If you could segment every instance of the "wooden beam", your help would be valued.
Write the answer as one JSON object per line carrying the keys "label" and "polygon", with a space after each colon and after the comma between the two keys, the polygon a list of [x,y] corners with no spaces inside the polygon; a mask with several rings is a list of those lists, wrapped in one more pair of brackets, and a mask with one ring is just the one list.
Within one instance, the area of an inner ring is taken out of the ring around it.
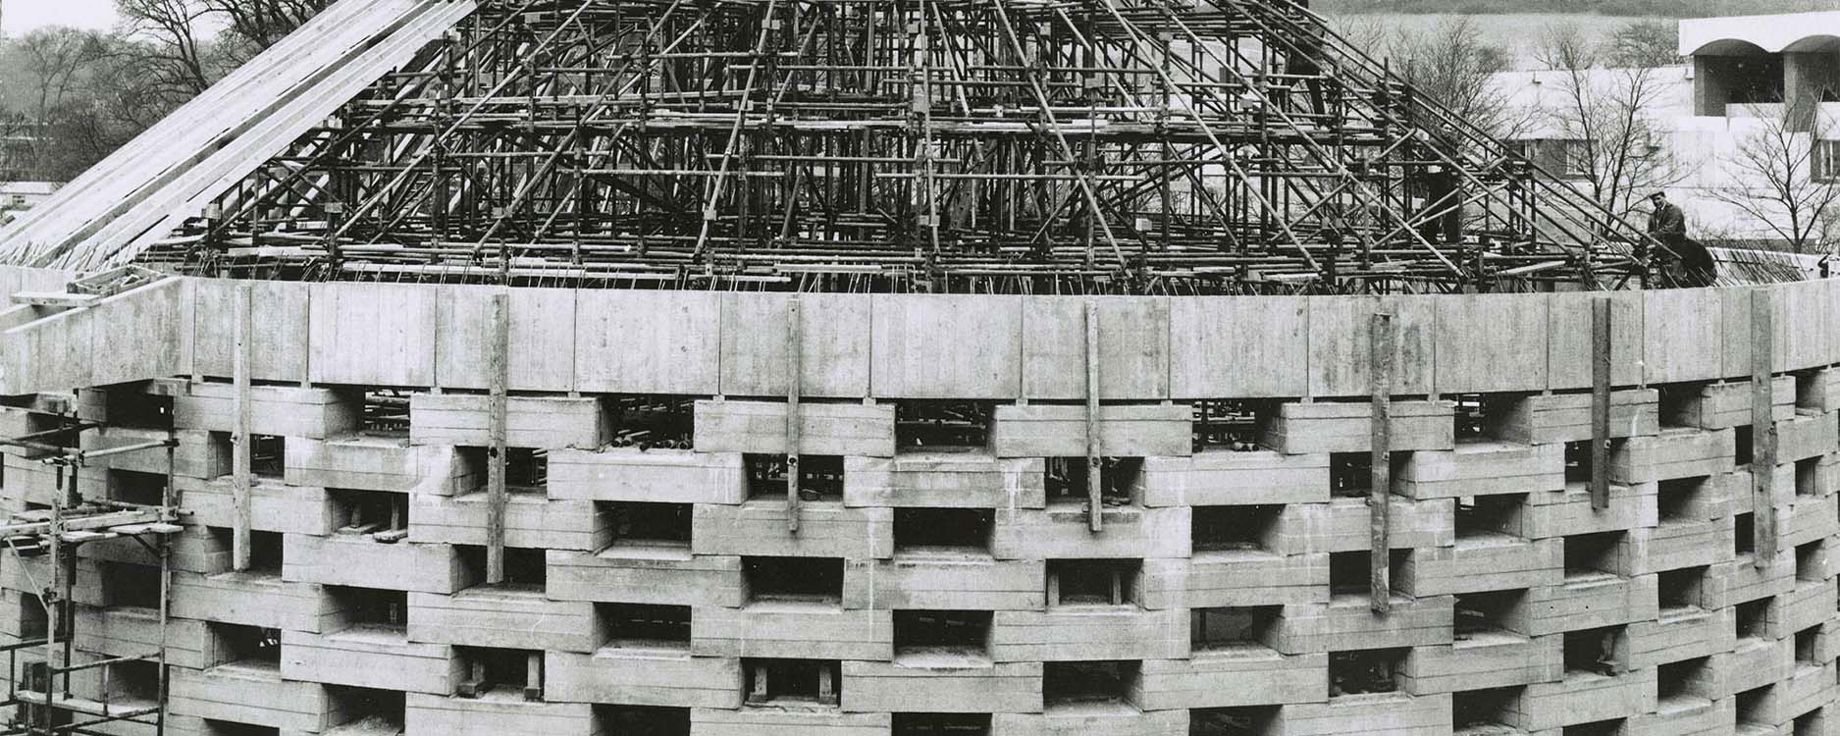
{"label": "wooden beam", "polygon": [[1087,405],[1086,432],[1087,477],[1089,501],[1089,525],[1092,532],[1097,533],[1103,530],[1102,464],[1098,439],[1100,406],[1099,325],[1098,304],[1092,300],[1085,303],[1085,317],[1086,401]]}
{"label": "wooden beam", "polygon": [[801,469],[799,460],[802,441],[801,433],[802,359],[802,314],[801,303],[796,297],[788,302],[788,342],[787,346],[788,364],[786,472],[787,496],[787,527],[789,532],[795,534],[799,531],[801,514],[800,483]]}
{"label": "wooden beam", "polygon": [[233,347],[234,423],[232,438],[233,472],[232,567],[233,571],[248,571],[251,563],[252,489],[252,461],[251,430],[253,405],[251,384],[253,287],[249,282],[237,284],[233,300],[234,343]]}
{"label": "wooden beam", "polygon": [[1599,510],[1609,507],[1610,415],[1612,372],[1612,302],[1607,298],[1600,298],[1592,301],[1592,409],[1591,420],[1592,442],[1590,455],[1591,469],[1590,492],[1592,509]]}
{"label": "wooden beam", "polygon": [[1390,402],[1393,378],[1394,342],[1394,327],[1391,314],[1377,313],[1372,316],[1370,331],[1371,434],[1370,521],[1370,603],[1374,613],[1385,614],[1390,612],[1390,431]]}
{"label": "wooden beam", "polygon": [[1753,501],[1754,565],[1759,568],[1768,568],[1776,554],[1777,542],[1776,516],[1773,499],[1776,458],[1776,427],[1773,415],[1773,386],[1774,306],[1769,289],[1757,288],[1751,292],[1752,412],[1752,459]]}
{"label": "wooden beam", "polygon": [[488,584],[497,585],[505,581],[505,519],[508,496],[506,472],[507,456],[509,317],[508,293],[502,290],[490,295],[490,334],[487,349],[487,367],[489,390],[487,517],[486,521],[487,565],[486,575]]}

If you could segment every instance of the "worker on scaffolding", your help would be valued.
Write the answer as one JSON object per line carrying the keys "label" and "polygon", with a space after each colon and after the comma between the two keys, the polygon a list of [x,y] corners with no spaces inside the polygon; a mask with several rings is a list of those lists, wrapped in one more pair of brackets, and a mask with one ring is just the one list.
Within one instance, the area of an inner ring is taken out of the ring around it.
{"label": "worker on scaffolding", "polygon": [[1463,242],[1462,224],[1463,204],[1457,174],[1453,168],[1440,163],[1433,163],[1423,169],[1421,177],[1424,194],[1423,204],[1419,217],[1419,234],[1429,243],[1459,244]]}
{"label": "worker on scaffolding", "polygon": [[[1318,58],[1323,54],[1324,46],[1321,29],[1316,27],[1309,19],[1301,21],[1300,33],[1295,34],[1291,46],[1286,51],[1285,74],[1302,78],[1309,97],[1311,111],[1317,116],[1327,116],[1327,107],[1324,95],[1323,69]],[[1294,5],[1307,13],[1310,0],[1290,0]]]}
{"label": "worker on scaffolding", "polygon": [[1664,192],[1656,192],[1649,197],[1653,207],[1647,229],[1649,236],[1662,246],[1655,258],[1656,264],[1677,285],[1683,287],[1702,287],[1712,285],[1716,280],[1716,264],[1704,247],[1687,236],[1685,215],[1681,208],[1669,201]]}

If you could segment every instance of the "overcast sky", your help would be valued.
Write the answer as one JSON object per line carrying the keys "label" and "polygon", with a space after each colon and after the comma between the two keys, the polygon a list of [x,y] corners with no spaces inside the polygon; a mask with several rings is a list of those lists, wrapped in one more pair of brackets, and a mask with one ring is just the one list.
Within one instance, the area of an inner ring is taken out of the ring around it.
{"label": "overcast sky", "polygon": [[36,28],[48,25],[66,25],[102,29],[110,28],[117,20],[113,0],[0,0],[0,8],[4,14],[0,21],[0,30],[9,35],[19,35]]}

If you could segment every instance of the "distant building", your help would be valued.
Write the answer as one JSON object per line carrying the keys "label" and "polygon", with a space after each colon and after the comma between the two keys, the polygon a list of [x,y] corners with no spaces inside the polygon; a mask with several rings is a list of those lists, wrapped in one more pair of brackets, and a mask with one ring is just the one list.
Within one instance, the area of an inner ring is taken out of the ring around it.
{"label": "distant building", "polygon": [[[1672,156],[1674,171],[1661,186],[1688,211],[1694,233],[1716,241],[1777,241],[1773,232],[1711,193],[1746,186],[1761,192],[1762,179],[1752,166],[1738,162],[1745,142],[1781,125],[1800,146],[1814,146],[1809,160],[1796,177],[1799,185],[1833,185],[1840,176],[1840,12],[1807,13],[1687,20],[1680,23],[1680,51],[1689,63],[1650,71],[1651,103],[1642,110],[1653,122],[1652,154]],[[1523,122],[1511,136],[1529,157],[1546,168],[1581,180],[1588,164],[1571,97],[1569,75],[1562,71],[1524,71],[1500,74],[1495,82]],[[1628,79],[1629,70],[1595,69],[1586,73],[1586,84],[1611,92]]]}
{"label": "distant building", "polygon": [[18,181],[20,182],[0,182],[0,223],[8,221],[25,211],[41,203],[53,195],[61,187],[59,183],[47,182]]}

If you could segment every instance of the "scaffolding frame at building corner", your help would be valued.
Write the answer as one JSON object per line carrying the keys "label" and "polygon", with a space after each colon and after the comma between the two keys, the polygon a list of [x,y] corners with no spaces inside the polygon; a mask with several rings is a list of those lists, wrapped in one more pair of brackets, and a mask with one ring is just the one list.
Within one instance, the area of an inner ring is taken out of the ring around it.
{"label": "scaffolding frame at building corner", "polygon": [[[21,566],[47,617],[43,637],[28,639],[22,626],[21,641],[0,647],[8,659],[8,693],[0,706],[16,708],[0,736],[67,736],[73,734],[116,736],[95,729],[103,724],[129,722],[150,726],[157,736],[164,736],[169,686],[166,646],[171,594],[171,535],[181,531],[174,477],[177,434],[169,425],[166,438],[92,450],[81,449],[81,433],[107,427],[104,422],[78,420],[67,410],[58,412],[58,427],[17,437],[0,439],[0,446],[47,454],[39,461],[57,468],[57,495],[48,508],[14,513],[8,523],[0,526],[0,539],[16,563],[41,555],[49,560],[53,580],[43,587]],[[75,605],[73,598],[79,547],[86,543],[126,538],[140,545],[159,560],[158,651],[75,663]],[[166,452],[166,476],[160,506],[83,498],[79,470],[96,459],[160,449]],[[126,706],[112,702],[110,679],[113,665],[138,661],[155,662],[158,676],[154,703]],[[97,700],[76,697],[71,686],[73,673],[101,669]],[[44,663],[26,662],[22,671],[19,654],[43,646]]]}

